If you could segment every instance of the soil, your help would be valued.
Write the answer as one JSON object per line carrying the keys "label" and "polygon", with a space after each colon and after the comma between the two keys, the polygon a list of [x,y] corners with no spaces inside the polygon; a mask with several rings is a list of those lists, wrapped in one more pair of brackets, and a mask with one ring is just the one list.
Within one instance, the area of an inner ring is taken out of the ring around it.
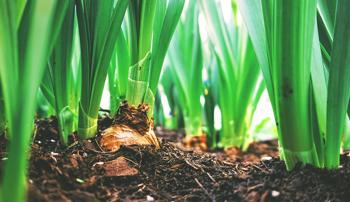
{"label": "soil", "polygon": [[[161,138],[161,148],[157,150],[151,146],[122,146],[118,152],[103,152],[97,143],[99,138],[78,142],[75,136],[71,136],[71,143],[67,148],[58,142],[57,122],[54,118],[37,121],[37,133],[31,150],[28,186],[28,201],[171,201],[255,201],[259,202],[270,201],[348,201],[350,197],[350,153],[341,155],[341,166],[338,170],[330,171],[315,168],[311,166],[297,166],[292,172],[287,172],[283,162],[277,158],[277,146],[276,141],[255,143],[250,146],[247,152],[227,151],[210,152],[185,150],[181,149],[167,137],[172,136],[180,136],[176,132],[158,129],[155,131]],[[6,141],[2,135],[0,141],[0,172],[6,162]],[[112,124],[112,120],[108,118],[99,120],[100,132]],[[171,137],[175,142],[179,137]]]}

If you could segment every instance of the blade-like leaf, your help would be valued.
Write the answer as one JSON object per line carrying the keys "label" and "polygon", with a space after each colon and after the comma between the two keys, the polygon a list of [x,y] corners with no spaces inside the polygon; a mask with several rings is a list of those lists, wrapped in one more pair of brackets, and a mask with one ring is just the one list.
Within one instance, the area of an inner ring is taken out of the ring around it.
{"label": "blade-like leaf", "polygon": [[339,158],[341,142],[341,135],[343,131],[349,101],[350,91],[350,19],[348,15],[348,12],[350,8],[350,1],[344,0],[339,0],[338,3],[336,20],[335,25],[333,47],[331,57],[331,62],[329,70],[328,99],[327,102],[327,125],[326,148],[326,159],[325,163],[327,168],[337,168],[339,164]]}
{"label": "blade-like leaf", "polygon": [[103,89],[107,74],[109,65],[113,54],[124,15],[130,1],[117,0],[115,4],[114,1],[107,1],[77,0],[77,12],[81,47],[82,69],[82,88],[79,112],[78,134],[83,138],[93,137],[96,133],[97,129],[97,123],[98,113],[102,96]]}

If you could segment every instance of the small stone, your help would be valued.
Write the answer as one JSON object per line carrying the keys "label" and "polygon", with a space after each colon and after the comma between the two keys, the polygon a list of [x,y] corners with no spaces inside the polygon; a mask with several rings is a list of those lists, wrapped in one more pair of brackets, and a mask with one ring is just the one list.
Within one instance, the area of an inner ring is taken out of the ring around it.
{"label": "small stone", "polygon": [[268,156],[264,156],[260,159],[263,161],[268,161],[272,160],[272,157]]}
{"label": "small stone", "polygon": [[147,201],[154,201],[154,198],[152,196],[148,195],[146,197]]}
{"label": "small stone", "polygon": [[97,165],[103,165],[105,163],[103,162],[97,162],[93,164],[92,167],[95,167]]}
{"label": "small stone", "polygon": [[76,178],[76,181],[79,183],[84,183],[84,180],[80,179],[81,178]]}
{"label": "small stone", "polygon": [[53,143],[56,142],[54,139],[49,140]]}
{"label": "small stone", "polygon": [[274,197],[278,197],[280,194],[280,192],[273,190],[272,189],[271,196]]}
{"label": "small stone", "polygon": [[84,152],[83,155],[83,157],[87,157],[88,156],[86,152]]}

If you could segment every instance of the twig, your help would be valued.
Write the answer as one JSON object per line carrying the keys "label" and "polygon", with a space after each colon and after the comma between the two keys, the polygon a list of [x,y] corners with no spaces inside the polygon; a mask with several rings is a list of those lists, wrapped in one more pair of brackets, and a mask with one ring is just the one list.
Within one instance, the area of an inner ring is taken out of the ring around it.
{"label": "twig", "polygon": [[102,152],[106,152],[107,151],[103,150],[99,143],[98,143],[96,139],[94,140],[96,144]]}
{"label": "twig", "polygon": [[185,158],[185,162],[191,167],[196,170],[200,169],[199,168],[191,163],[186,159]]}
{"label": "twig", "polygon": [[215,201],[213,199],[208,192],[204,187],[199,181],[197,178],[194,179],[198,185],[205,193],[211,200],[211,201]]}
{"label": "twig", "polygon": [[269,172],[261,168],[254,164],[252,164],[250,165],[257,169],[263,172],[263,173],[267,173]]}
{"label": "twig", "polygon": [[206,173],[211,180],[215,183],[217,183],[215,179],[207,172]]}
{"label": "twig", "polygon": [[236,165],[232,163],[227,161],[222,161],[223,164],[231,166],[232,166]]}
{"label": "twig", "polygon": [[126,160],[134,164],[135,165],[140,167],[140,165],[134,161],[128,158],[124,157],[125,159]]}
{"label": "twig", "polygon": [[257,188],[259,188],[265,185],[261,183],[250,187],[248,187],[247,192],[249,192],[256,189]]}
{"label": "twig", "polygon": [[65,149],[68,150],[79,143],[80,142],[76,141],[74,142]]}

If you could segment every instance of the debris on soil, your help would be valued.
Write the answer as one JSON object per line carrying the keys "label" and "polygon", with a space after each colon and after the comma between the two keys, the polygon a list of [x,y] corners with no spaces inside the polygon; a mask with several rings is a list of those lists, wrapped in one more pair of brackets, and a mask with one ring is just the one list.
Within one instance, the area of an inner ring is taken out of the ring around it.
{"label": "debris on soil", "polygon": [[[105,174],[106,176],[111,177],[132,176],[135,176],[139,174],[139,173],[137,169],[130,166],[128,160],[125,157],[121,156],[116,159],[105,163],[101,162],[103,166],[106,173]],[[132,162],[130,159],[129,161]]]}
{"label": "debris on soil", "polygon": [[157,135],[161,140],[161,141],[170,143],[174,145],[182,150],[187,151],[193,151],[199,154],[206,153],[210,153],[214,155],[219,159],[222,160],[237,161],[242,162],[246,161],[251,162],[257,162],[264,158],[278,157],[279,154],[278,149],[278,143],[276,139],[256,142],[251,142],[246,151],[241,150],[236,148],[231,148],[224,150],[215,149],[217,150],[211,150],[205,147],[200,146],[204,141],[205,143],[205,138],[201,137],[193,137],[190,145],[186,144],[182,141],[185,137],[184,131],[179,130],[179,132],[166,129],[159,127],[157,127],[155,131]]}
{"label": "debris on soil", "polygon": [[162,141],[167,142],[182,142],[182,141],[185,136],[185,131],[183,129],[179,129],[178,131],[168,129],[158,126],[155,129],[155,133],[156,133],[158,138]]}
{"label": "debris on soil", "polygon": [[230,148],[222,152],[217,153],[218,156],[221,156],[222,159],[230,159],[231,161],[240,162],[258,162],[264,159],[271,159],[275,156],[277,158],[279,154],[278,149],[278,144],[277,140],[269,140],[267,141],[253,142],[249,145],[247,150],[245,151],[240,150],[236,148]]}
{"label": "debris on soil", "polygon": [[150,107],[146,104],[141,104],[137,107],[130,105],[125,101],[124,101],[119,108],[118,111],[115,116],[113,121],[113,125],[124,124],[125,124],[133,128],[142,134],[147,133],[150,127],[153,127],[153,121],[148,118],[147,113]]}
{"label": "debris on soil", "polygon": [[106,151],[109,151],[114,152],[118,150],[119,150],[122,145],[126,146],[135,145],[151,145],[152,143],[136,130],[126,125],[114,125],[109,128],[103,131],[100,142],[101,147]]}
{"label": "debris on soil", "polygon": [[208,150],[206,138],[205,134],[200,136],[185,136],[182,141],[183,145],[188,148],[195,148],[193,149],[198,150],[207,151]]}
{"label": "debris on soil", "polygon": [[[286,171],[284,163],[277,158],[272,157],[256,162],[242,162],[222,157],[223,153],[199,153],[191,151],[183,151],[176,146],[164,140],[159,151],[152,145],[123,146],[116,152],[105,152],[99,148],[98,138],[85,141],[73,142],[70,146],[66,147],[60,144],[56,133],[57,123],[54,119],[37,121],[37,134],[32,149],[28,174],[28,201],[45,201],[181,201],[295,201],[347,201],[350,197],[350,157],[347,153],[341,156],[341,169],[329,171],[308,166],[299,165],[291,172]],[[6,141],[1,135],[0,143],[0,173],[6,161],[6,154],[5,149]],[[99,132],[109,127],[112,119],[100,119]],[[269,147],[273,146],[266,143]]]}
{"label": "debris on soil", "polygon": [[148,105],[144,104],[141,104],[137,107],[130,105],[125,101],[124,101],[119,108],[117,113],[113,121],[112,126],[106,129],[102,133],[100,143],[101,146],[104,150],[112,152],[119,150],[122,145],[128,146],[133,145],[155,145],[157,149],[160,147],[159,142],[153,130],[153,121],[148,118],[147,113],[149,109]]}

